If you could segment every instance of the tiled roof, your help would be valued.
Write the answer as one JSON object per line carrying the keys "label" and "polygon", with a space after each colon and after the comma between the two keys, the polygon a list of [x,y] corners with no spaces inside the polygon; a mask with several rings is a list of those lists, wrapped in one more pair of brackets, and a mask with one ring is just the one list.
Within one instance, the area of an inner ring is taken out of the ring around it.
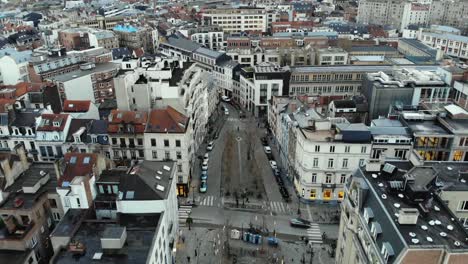
{"label": "tiled roof", "polygon": [[128,111],[112,110],[109,116],[109,120],[108,131],[110,133],[115,133],[119,132],[119,125],[133,125],[133,132],[138,133],[143,133],[145,129],[148,118],[148,113],[141,111]]}
{"label": "tiled roof", "polygon": [[[43,114],[42,116],[41,114],[42,120],[40,124],[37,129],[37,131],[62,131],[64,128],[69,116],[68,114]],[[58,122],[58,125],[54,125],[55,122]]]}
{"label": "tiled roof", "polygon": [[170,106],[165,109],[156,109],[151,111],[150,115],[150,119],[146,128],[146,132],[160,133],[184,133],[188,124],[189,117],[187,117]]}
{"label": "tiled roof", "polygon": [[91,101],[87,100],[65,100],[63,106],[63,112],[86,112],[89,110],[91,103]]}
{"label": "tiled roof", "polygon": [[85,176],[91,174],[93,171],[93,167],[97,159],[97,155],[93,153],[66,153],[64,156],[65,165],[65,169],[62,176],[60,178],[58,183],[61,187],[63,184],[63,182],[71,182],[75,176]]}

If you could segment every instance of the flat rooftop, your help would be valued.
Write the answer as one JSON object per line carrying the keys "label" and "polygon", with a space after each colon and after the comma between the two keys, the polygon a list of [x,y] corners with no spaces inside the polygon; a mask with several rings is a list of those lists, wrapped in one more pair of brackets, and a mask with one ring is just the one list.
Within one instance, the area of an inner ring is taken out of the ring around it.
{"label": "flat rooftop", "polygon": [[[436,183],[436,177],[437,169],[430,167],[411,167],[409,162],[391,162],[395,169],[393,173],[389,173],[382,169],[380,172],[367,172],[362,169],[360,171],[371,188],[372,197],[363,202],[363,208],[368,207],[372,209],[375,218],[373,220],[380,222],[383,231],[378,240],[388,241],[403,239],[409,248],[439,247],[446,247],[455,251],[460,250],[466,251],[468,247],[467,241],[468,235],[457,219],[438,196],[432,193],[432,188]],[[418,209],[419,215],[416,224],[400,224],[398,220],[399,216],[402,212],[402,209]],[[406,188],[404,187],[405,175],[407,173],[415,177],[414,182],[408,182]],[[414,197],[410,189],[425,193],[423,198],[418,194]],[[390,220],[390,226],[385,226],[385,219]],[[394,234],[392,228],[396,229],[398,233]],[[421,211],[423,206],[426,211]],[[408,167],[412,168],[407,171]]]}
{"label": "flat rooftop", "polygon": [[[101,246],[101,238],[103,238],[107,229],[114,226],[118,228],[120,226],[116,224],[89,222],[82,223],[75,236],[73,236],[72,240],[83,243],[86,248],[85,255],[79,256],[69,251],[62,251],[58,253],[55,263],[59,264],[78,263],[92,263],[117,264],[142,264],[146,263],[155,232],[155,228],[126,229],[127,237],[126,242],[123,248],[112,253],[104,251]],[[94,260],[93,258],[96,253],[103,253],[100,260]]]}
{"label": "flat rooftop", "polygon": [[[338,65],[334,66],[305,66],[291,67],[291,71],[294,75],[295,72],[300,73],[315,73],[315,72],[319,73],[342,72],[377,72],[381,71],[386,72],[390,72],[394,70],[394,66],[390,65]],[[409,65],[405,65],[404,68],[408,68],[413,69],[427,71],[436,71],[439,66],[433,65],[416,65],[413,64]]]}
{"label": "flat rooftop", "polygon": [[408,127],[414,135],[415,136],[431,136],[429,135],[438,136],[452,136],[450,133],[440,126],[434,121],[406,121]]}
{"label": "flat rooftop", "polygon": [[78,70],[67,73],[50,78],[52,80],[59,82],[65,82],[79,78],[88,75],[100,72],[115,70],[119,70],[120,65],[115,63],[110,62],[106,63],[95,64],[95,68],[88,70]]}

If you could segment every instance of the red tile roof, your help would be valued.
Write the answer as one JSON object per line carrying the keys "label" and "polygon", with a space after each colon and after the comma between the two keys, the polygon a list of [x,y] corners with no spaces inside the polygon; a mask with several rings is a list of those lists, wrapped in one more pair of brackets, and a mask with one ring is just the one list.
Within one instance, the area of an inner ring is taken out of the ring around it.
{"label": "red tile roof", "polygon": [[[146,124],[148,120],[148,113],[141,111],[128,111],[112,110],[109,116],[109,120],[108,131],[110,133],[117,133],[121,130],[118,128],[122,125],[134,125],[133,131],[136,133],[143,133],[145,130]],[[125,130],[124,128],[124,132],[126,132]]]}
{"label": "red tile roof", "polygon": [[91,103],[91,101],[87,100],[65,100],[63,106],[63,112],[86,112],[89,110]]}
{"label": "red tile roof", "polygon": [[[42,120],[40,124],[37,129],[37,131],[63,131],[64,128],[69,116],[68,114],[42,114],[41,116]],[[53,124],[55,123],[53,122],[58,122],[58,126]]]}
{"label": "red tile roof", "polygon": [[97,160],[97,155],[93,153],[66,153],[64,156],[65,165],[65,169],[58,182],[59,186],[62,186],[63,182],[70,182],[77,176],[85,176],[89,175],[93,173],[93,168]]}
{"label": "red tile roof", "polygon": [[146,128],[146,132],[159,133],[184,133],[188,124],[189,118],[184,115],[173,108],[169,106],[165,109],[156,109],[151,111],[150,115],[150,119]]}

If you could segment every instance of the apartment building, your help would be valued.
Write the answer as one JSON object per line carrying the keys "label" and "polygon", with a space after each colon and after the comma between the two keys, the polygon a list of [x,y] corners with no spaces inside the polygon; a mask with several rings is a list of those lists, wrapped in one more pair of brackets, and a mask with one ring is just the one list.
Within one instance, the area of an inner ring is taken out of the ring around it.
{"label": "apartment building", "polygon": [[404,68],[396,70],[391,73],[387,74],[383,72],[373,73],[366,74],[366,78],[363,83],[362,92],[366,97],[369,104],[369,118],[375,119],[381,116],[387,116],[392,105],[417,105],[422,101],[427,101],[432,102],[439,101],[447,101],[452,88],[445,83],[441,75],[436,72],[424,71]]}
{"label": "apartment building", "polygon": [[30,163],[27,158],[25,150],[22,144],[18,144],[12,153],[3,153],[0,163],[3,172],[4,184],[0,190],[2,202],[0,208],[0,213],[3,224],[1,229],[2,235],[0,239],[0,255],[3,260],[8,259],[14,260],[23,263],[47,263],[53,254],[49,235],[53,227],[53,215],[59,205],[54,201],[57,196],[55,189],[56,181],[55,172],[52,165],[37,163]]}
{"label": "apartment building", "polygon": [[225,33],[238,33],[242,32],[259,33],[264,33],[268,31],[272,22],[276,22],[277,16],[275,12],[260,8],[223,8],[209,9],[202,12],[202,21],[203,25],[215,25],[221,28]]}
{"label": "apartment building", "polygon": [[99,103],[103,101],[107,98],[111,98],[115,97],[114,84],[113,78],[115,77],[119,69],[119,65],[111,62],[102,63],[96,64],[92,62],[88,62],[79,64],[79,68],[59,75],[46,78],[57,85],[59,91],[60,97],[62,101],[69,100],[81,100],[90,101],[93,103]]}
{"label": "apartment building", "polygon": [[192,41],[206,48],[213,50],[224,50],[226,43],[224,39],[224,32],[221,30],[217,31],[217,27],[213,29],[209,27],[200,27],[188,32],[188,38]]}
{"label": "apartment building", "polygon": [[371,121],[369,129],[372,135],[372,148],[370,156],[370,159],[379,162],[382,160],[409,160],[412,150],[413,141],[411,132],[410,132],[409,128],[403,125],[401,121],[395,119],[379,118]]}
{"label": "apartment building", "polygon": [[154,44],[156,40],[153,39],[153,34],[151,29],[149,28],[138,27],[130,25],[121,25],[119,24],[112,28],[113,32],[118,36],[119,42],[120,47],[127,47],[133,50],[137,49],[142,48],[147,52],[152,53],[156,49]]}
{"label": "apartment building", "polygon": [[322,66],[331,65],[341,65],[348,64],[348,52],[347,52],[341,48],[329,48],[331,47],[324,49],[317,49],[315,59],[316,57],[316,65]]}
{"label": "apartment building", "polygon": [[67,55],[65,47],[60,49],[56,48],[54,49],[44,49],[38,50],[37,48],[33,54],[32,54],[28,68],[29,78],[32,82],[41,82],[48,78],[61,75],[71,71],[78,70],[81,60],[80,56],[76,55]]}
{"label": "apartment building", "polygon": [[410,25],[416,25],[423,26],[427,25],[429,21],[430,9],[430,4],[419,3],[415,2],[408,2],[407,4],[406,2],[403,11],[402,18],[399,30],[401,32]]}
{"label": "apartment building", "polygon": [[85,28],[67,28],[69,29],[64,29],[58,32],[58,39],[61,45],[66,48],[67,51],[74,50],[80,50],[89,49],[90,47],[89,39],[88,34],[88,30]]}
{"label": "apartment building", "polygon": [[447,27],[447,31],[442,31],[438,29],[444,28],[440,26],[435,26],[430,29],[421,29],[418,35],[418,39],[424,44],[430,47],[440,50],[445,54],[454,57],[462,59],[468,59],[468,37],[457,34],[450,33],[451,32],[450,27]]}
{"label": "apartment building", "polygon": [[108,120],[108,132],[110,140],[111,154],[111,158],[116,161],[120,160],[125,163],[130,160],[145,159],[144,148],[144,133],[148,120],[148,113],[145,111],[134,111],[112,110]]}
{"label": "apartment building", "polygon": [[175,162],[177,181],[177,195],[186,197],[190,189],[192,159],[194,158],[194,149],[192,149],[192,135],[193,127],[189,125],[189,118],[172,107],[168,106],[161,109],[153,109],[149,114],[149,119],[145,131],[144,138],[145,152],[146,160],[170,160]]}
{"label": "apartment building", "polygon": [[466,33],[468,29],[468,2],[460,0],[451,0],[447,1],[439,0],[431,1],[429,17],[429,24],[434,25],[445,25],[462,29]]}
{"label": "apartment building", "polygon": [[262,116],[267,114],[268,101],[274,96],[280,96],[287,92],[289,84],[289,78],[290,74],[289,67],[281,67],[276,64],[270,63],[263,63],[252,67],[242,68],[240,78],[240,104],[244,106],[247,110],[252,112],[256,116]]}
{"label": "apartment building", "polygon": [[63,146],[66,141],[72,117],[66,114],[43,114],[37,119],[36,132],[36,136],[35,143],[39,149],[39,157],[40,161],[48,162],[52,162],[63,157]]}
{"label": "apartment building", "polygon": [[343,200],[344,196],[344,185],[353,172],[368,160],[371,149],[371,135],[368,127],[363,124],[351,124],[344,118],[325,119],[315,113],[316,118],[306,127],[298,127],[294,132],[292,143],[289,144],[288,155],[292,166],[291,170],[294,175],[294,185],[297,192],[301,198],[307,201],[314,201],[328,203],[334,203]]}
{"label": "apartment building", "polygon": [[359,23],[365,24],[382,25],[388,25],[394,28],[400,28],[405,7],[408,8],[405,0],[390,1],[384,0],[362,0],[364,1],[359,1],[359,3],[356,20]]}
{"label": "apartment building", "polygon": [[55,252],[54,259],[55,263],[68,263],[77,261],[86,262],[93,262],[97,258],[115,263],[127,258],[136,263],[171,263],[175,261],[175,247],[178,237],[177,205],[175,167],[173,162],[160,162],[144,161],[127,168],[121,168],[103,171],[95,183],[96,196],[93,203],[92,209],[70,209],[51,235],[52,247]]}
{"label": "apartment building", "polygon": [[[336,255],[336,263],[444,263],[463,262],[468,258],[466,240],[467,233],[454,214],[438,194],[444,185],[438,176],[447,170],[438,171],[438,168],[448,166],[444,164],[413,167],[409,162],[394,162],[382,164],[360,166],[351,179],[345,185],[346,195],[341,207],[341,217]],[[466,190],[466,184],[457,181],[455,185]]]}

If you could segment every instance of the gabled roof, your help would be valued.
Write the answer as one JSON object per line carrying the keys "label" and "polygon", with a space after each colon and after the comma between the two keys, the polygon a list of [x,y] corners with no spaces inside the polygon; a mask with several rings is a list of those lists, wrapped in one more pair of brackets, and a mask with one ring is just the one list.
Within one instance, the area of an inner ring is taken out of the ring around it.
{"label": "gabled roof", "polygon": [[128,111],[112,110],[109,116],[109,120],[108,131],[110,133],[115,133],[119,132],[120,125],[133,125],[133,132],[138,133],[143,133],[145,129],[148,118],[148,113],[141,111]]}
{"label": "gabled roof", "polygon": [[86,176],[92,174],[94,165],[97,161],[97,154],[91,153],[66,153],[64,156],[65,167],[63,173],[59,179],[58,186],[62,187],[64,182],[70,182],[77,176]]}
{"label": "gabled roof", "polygon": [[91,104],[91,101],[87,100],[65,100],[63,106],[63,112],[88,112]]}
{"label": "gabled roof", "polygon": [[160,133],[184,133],[188,124],[189,118],[170,106],[165,109],[155,109],[151,111],[150,116],[145,132]]}
{"label": "gabled roof", "polygon": [[37,131],[63,131],[64,128],[69,116],[68,114],[42,114],[41,116],[42,120],[38,127],[37,126]]}

